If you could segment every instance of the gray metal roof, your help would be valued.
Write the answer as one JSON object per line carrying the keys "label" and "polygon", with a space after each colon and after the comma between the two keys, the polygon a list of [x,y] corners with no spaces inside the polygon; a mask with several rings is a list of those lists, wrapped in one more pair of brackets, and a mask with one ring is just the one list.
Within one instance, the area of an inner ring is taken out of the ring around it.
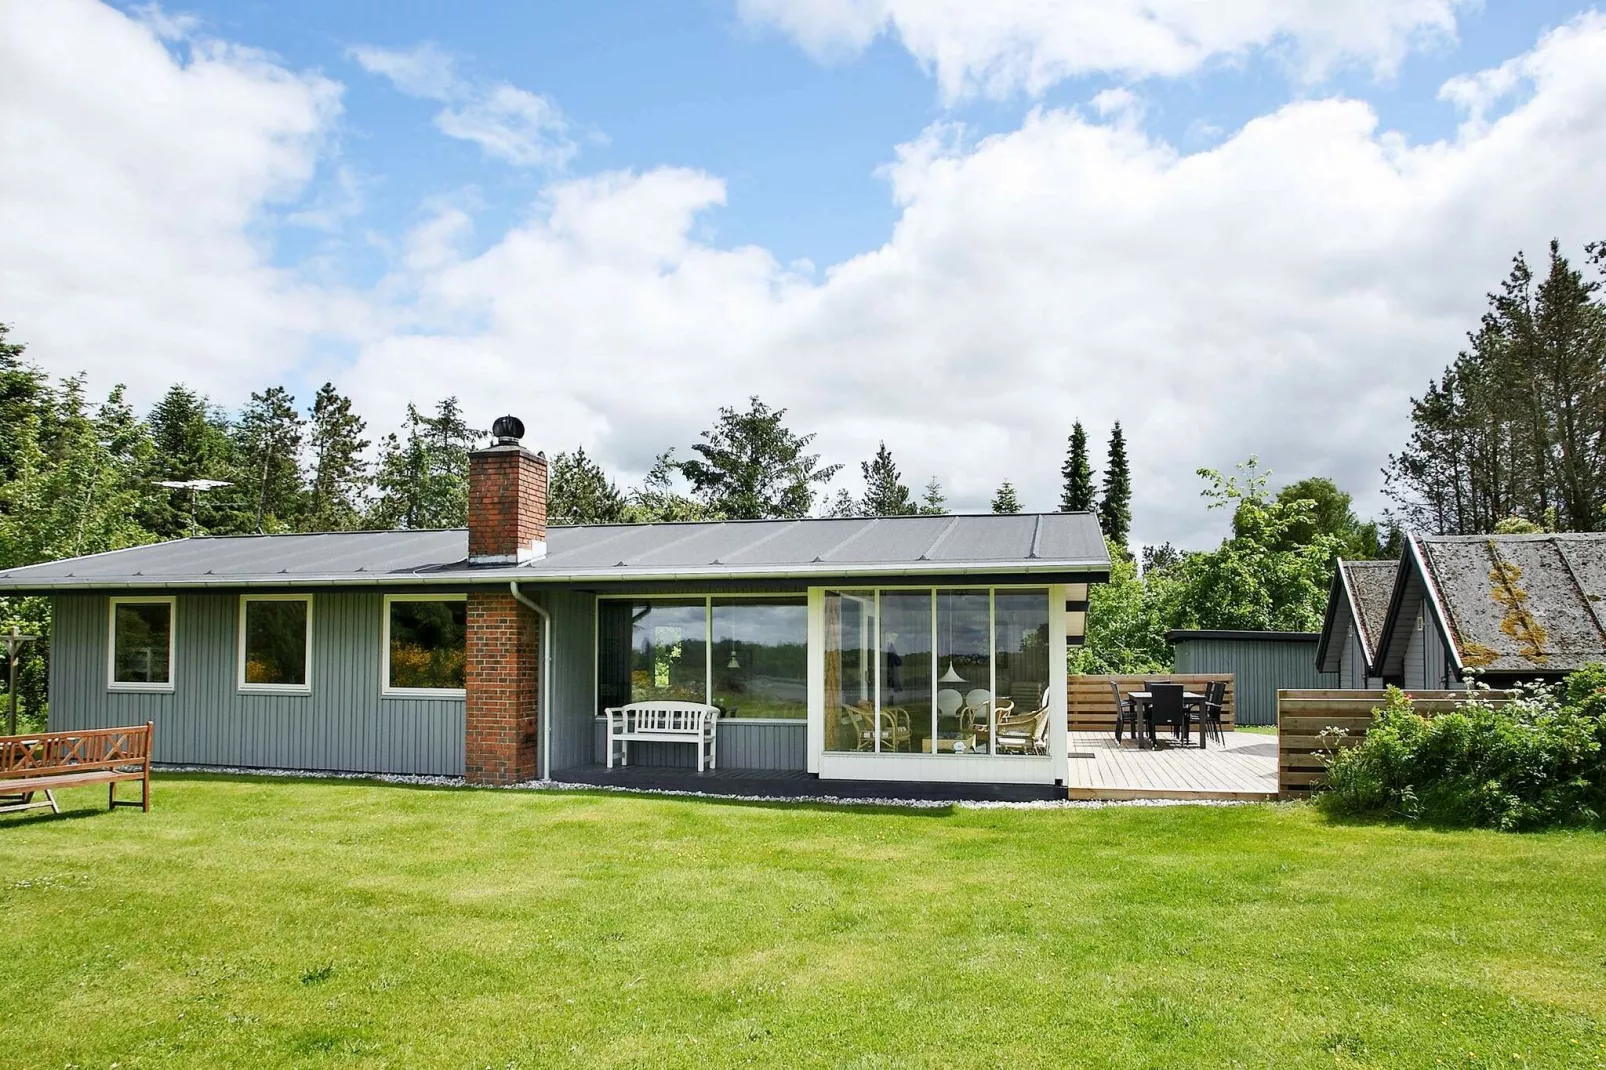
{"label": "gray metal roof", "polygon": [[1109,572],[1110,563],[1096,518],[1090,512],[749,521],[558,527],[549,528],[546,557],[521,566],[469,566],[466,530],[361,532],[188,538],[0,572],[0,591],[133,587],[266,586],[427,583],[620,581],[828,576],[902,576],[1001,573]]}
{"label": "gray metal roof", "polygon": [[1606,534],[1577,533],[1536,535],[1418,536],[1416,540],[1434,596],[1461,664],[1488,673],[1567,672],[1593,661],[1606,660],[1606,630],[1602,621],[1602,599],[1606,597]]}

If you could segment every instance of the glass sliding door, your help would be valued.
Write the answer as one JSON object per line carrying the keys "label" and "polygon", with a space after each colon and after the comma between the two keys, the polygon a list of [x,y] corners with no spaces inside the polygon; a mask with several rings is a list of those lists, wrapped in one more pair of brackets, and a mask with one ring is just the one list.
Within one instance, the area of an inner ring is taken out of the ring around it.
{"label": "glass sliding door", "polygon": [[830,591],[824,595],[824,749],[828,751],[874,751],[877,747],[875,688],[875,664],[876,636],[875,595],[873,591]]}
{"label": "glass sliding door", "polygon": [[999,703],[998,724],[995,734],[995,750],[1006,753],[1025,754],[1047,753],[1047,738],[1049,662],[1049,606],[1047,591],[998,591],[994,600],[994,672]]}
{"label": "glass sliding door", "polygon": [[936,631],[939,675],[936,696],[937,716],[934,754],[958,754],[988,751],[993,701],[989,612],[990,598],[987,590],[938,590],[936,597]]}
{"label": "glass sliding door", "polygon": [[933,679],[932,592],[897,590],[880,592],[880,703],[883,723],[879,751],[928,751],[935,734]]}

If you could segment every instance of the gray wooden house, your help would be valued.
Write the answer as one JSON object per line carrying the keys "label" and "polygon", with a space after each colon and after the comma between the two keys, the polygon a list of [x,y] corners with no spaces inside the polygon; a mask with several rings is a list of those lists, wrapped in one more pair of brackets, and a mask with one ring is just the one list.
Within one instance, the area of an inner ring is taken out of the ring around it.
{"label": "gray wooden house", "polygon": [[[1496,687],[1531,680],[1554,681],[1587,663],[1606,661],[1606,632],[1600,603],[1606,596],[1606,533],[1561,533],[1532,535],[1408,536],[1400,562],[1352,562],[1340,564],[1319,646],[1318,668],[1339,670],[1343,687],[1374,687],[1389,683],[1408,690],[1457,688],[1471,673]],[[1356,646],[1365,651],[1363,679]],[[1385,584],[1386,568],[1394,572]]]}
{"label": "gray wooden house", "polygon": [[[55,605],[49,690],[53,730],[155,722],[155,760],[165,763],[455,775],[490,784],[593,771],[606,757],[601,711],[636,701],[681,700],[718,707],[719,765],[840,781],[1005,785],[1048,796],[1063,792],[1066,758],[1066,648],[1083,637],[1089,584],[1106,580],[1110,565],[1096,519],[1089,514],[942,516],[546,527],[546,460],[518,445],[523,426],[504,418],[497,441],[471,456],[468,529],[191,538],[0,572],[0,593],[50,594]],[[1044,710],[1039,744],[1015,748],[955,717],[948,694],[1006,715]],[[685,767],[692,748],[638,743],[630,755],[638,766]]]}

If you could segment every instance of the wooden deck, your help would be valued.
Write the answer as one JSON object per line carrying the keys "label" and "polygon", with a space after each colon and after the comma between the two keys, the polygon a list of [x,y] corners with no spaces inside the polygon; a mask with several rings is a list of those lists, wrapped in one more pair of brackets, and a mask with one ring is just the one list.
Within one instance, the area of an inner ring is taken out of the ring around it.
{"label": "wooden deck", "polygon": [[1277,798],[1277,739],[1271,735],[1235,731],[1225,733],[1225,745],[1212,742],[1206,750],[1169,744],[1163,737],[1158,750],[1140,750],[1130,738],[1117,743],[1112,732],[1075,732],[1069,734],[1069,798],[1117,800],[1148,799],[1260,801]]}

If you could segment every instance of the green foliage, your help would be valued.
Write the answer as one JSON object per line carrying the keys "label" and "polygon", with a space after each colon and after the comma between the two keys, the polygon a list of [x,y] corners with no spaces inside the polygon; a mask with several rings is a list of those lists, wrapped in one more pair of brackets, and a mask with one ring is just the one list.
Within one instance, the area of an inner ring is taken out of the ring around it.
{"label": "green foliage", "polygon": [[990,504],[991,511],[995,514],[1016,514],[1022,512],[1022,507],[1013,484],[1006,479],[997,490]]}
{"label": "green foliage", "polygon": [[303,520],[303,530],[320,531],[349,530],[359,526],[369,479],[368,464],[363,455],[372,442],[362,436],[367,426],[365,421],[353,412],[350,399],[338,393],[333,384],[326,382],[315,395],[307,426],[307,437],[311,455],[311,468],[307,513]]}
{"label": "green foliage", "polygon": [[[1386,488],[1411,526],[1442,533],[1487,533],[1508,517],[1521,517],[1560,531],[1598,531],[1606,520],[1606,310],[1597,280],[1588,280],[1559,253],[1559,242],[1550,242],[1548,269],[1541,281],[1520,252],[1499,291],[1489,296],[1488,307],[1468,346],[1410,407],[1412,430],[1406,445],[1385,467]],[[1587,247],[1597,268],[1606,269],[1598,244]]]}
{"label": "green foliage", "polygon": [[708,510],[732,519],[796,518],[807,517],[812,509],[817,486],[829,483],[841,465],[820,466],[818,455],[804,452],[816,436],[795,434],[783,424],[787,409],[771,409],[754,395],[746,412],[722,406],[716,426],[702,433],[703,441],[691,447],[700,457],[677,464]]}
{"label": "green foliage", "polygon": [[1542,534],[1546,529],[1539,524],[1520,516],[1510,516],[1499,521],[1494,528],[1494,533],[1498,535]]}
{"label": "green foliage", "polygon": [[237,470],[236,483],[249,493],[248,502],[254,516],[254,529],[258,532],[291,530],[304,511],[304,491],[300,455],[305,422],[295,405],[295,399],[281,386],[261,392],[254,392],[232,429],[234,456]]}
{"label": "green foliage", "polygon": [[1392,687],[1362,742],[1337,749],[1330,762],[1321,804],[1339,813],[1385,815],[1437,823],[1517,830],[1598,822],[1606,812],[1606,767],[1601,759],[1606,746],[1606,667],[1592,666],[1570,676],[1563,688],[1532,687],[1507,704],[1495,705],[1473,693],[1452,712],[1428,717],[1415,711],[1409,696]]}
{"label": "green foliage", "polygon": [[1080,421],[1075,421],[1068,442],[1067,456],[1061,470],[1063,484],[1060,512],[1091,511],[1095,506],[1093,472],[1089,462],[1087,433]]}
{"label": "green foliage", "polygon": [[582,446],[572,453],[560,452],[553,457],[549,477],[548,518],[550,523],[564,525],[623,522],[626,512],[626,500],[600,465],[587,455]]}
{"label": "green foliage", "polygon": [[[1164,570],[1172,591],[1163,615],[1168,628],[1312,631],[1320,627],[1329,587],[1331,563],[1341,546],[1340,537],[1320,531],[1314,520],[1313,502],[1302,497],[1287,501],[1269,496],[1267,475],[1260,471],[1256,458],[1239,465],[1239,476],[1225,476],[1211,469],[1199,469],[1210,508],[1231,511],[1234,533],[1214,551],[1189,554]],[[1311,531],[1306,542],[1296,541],[1295,531]]]}
{"label": "green foliage", "polygon": [[1098,509],[1100,524],[1105,536],[1121,547],[1124,556],[1130,536],[1132,490],[1124,434],[1118,420],[1112,428]]}
{"label": "green foliage", "polygon": [[1093,674],[1131,674],[1169,671],[1173,654],[1164,639],[1159,577],[1139,578],[1136,565],[1113,540],[1106,540],[1113,565],[1109,582],[1091,586],[1084,644],[1069,652],[1069,672]]}
{"label": "green foliage", "polygon": [[379,495],[369,516],[369,525],[378,528],[433,529],[461,527],[467,524],[467,493],[468,455],[474,443],[485,432],[468,427],[456,397],[450,397],[439,402],[433,416],[426,416],[409,403],[402,436],[391,434],[382,442],[376,482]]}
{"label": "green foliage", "polygon": [[946,498],[939,480],[934,475],[926,484],[918,510],[921,515],[945,515],[948,511],[946,507]]}
{"label": "green foliage", "polygon": [[[146,419],[153,446],[147,476],[150,481],[219,480],[238,484],[227,416],[201,395],[178,383],[165,393]],[[189,491],[178,489],[159,490],[148,502],[140,523],[158,539],[175,538],[190,534],[192,505],[197,525],[204,532],[225,534],[256,529],[254,522],[244,508],[249,486],[236,486],[194,496]]]}
{"label": "green foliage", "polygon": [[866,490],[859,506],[861,516],[885,516],[912,515],[919,511],[908,487],[902,483],[899,472],[883,440],[874,459],[860,464]]}
{"label": "green foliage", "polygon": [[679,471],[679,465],[674,459],[672,448],[658,455],[640,486],[631,492],[626,502],[624,520],[630,523],[679,522],[723,519],[723,514],[696,499],[680,493],[675,489],[675,478]]}

